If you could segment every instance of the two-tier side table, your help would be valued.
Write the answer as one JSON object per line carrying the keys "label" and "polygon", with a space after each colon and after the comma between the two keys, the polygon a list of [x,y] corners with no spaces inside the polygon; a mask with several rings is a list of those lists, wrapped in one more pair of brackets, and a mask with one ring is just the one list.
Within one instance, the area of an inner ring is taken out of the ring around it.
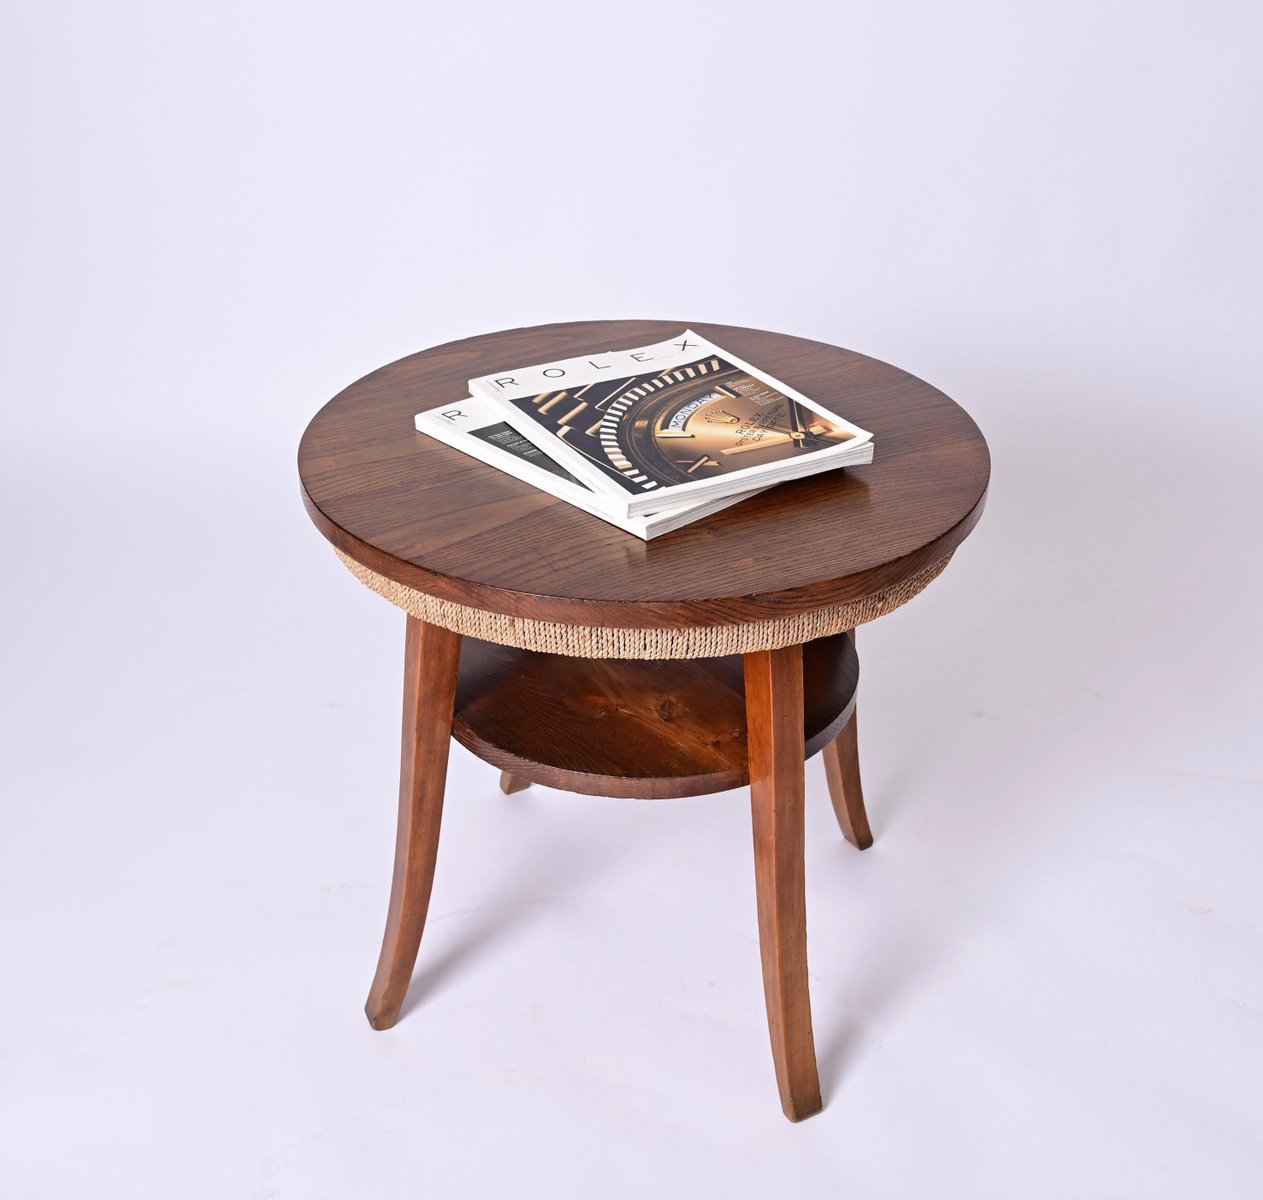
{"label": "two-tier side table", "polygon": [[[795,1121],[821,1109],[808,991],[804,878],[804,760],[821,751],[842,834],[861,850],[872,842],[861,793],[856,745],[854,629],[908,602],[939,574],[980,517],[989,478],[988,447],[973,420],[945,394],[902,370],[851,351],[791,336],[683,321],[621,321],[563,324],[509,331],[443,345],[386,365],[344,390],[316,415],[302,438],[298,462],[308,513],[354,576],[407,613],[402,757],[397,845],[384,941],[366,1009],[373,1029],[393,1026],[409,985],[427,912],[438,845],[450,736],[500,771],[505,792],[534,783],[600,796],[662,798],[698,795],[751,785],[758,925],[772,1053],[783,1109]],[[647,543],[414,431],[414,413],[466,397],[466,380],[510,367],[664,340],[689,326],[876,435],[872,464],[788,483]]]}

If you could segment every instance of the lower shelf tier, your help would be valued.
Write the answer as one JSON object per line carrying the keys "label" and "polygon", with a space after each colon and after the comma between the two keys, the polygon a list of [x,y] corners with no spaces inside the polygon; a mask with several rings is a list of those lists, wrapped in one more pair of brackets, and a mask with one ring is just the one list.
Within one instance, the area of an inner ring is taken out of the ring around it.
{"label": "lower shelf tier", "polygon": [[[749,783],[743,665],[741,656],[685,660],[621,660],[576,658],[521,650],[464,638],[452,735],[482,760],[537,783],[579,793],[615,797],[663,798],[701,795]],[[805,747],[808,758],[823,748],[843,727],[853,711],[859,663],[850,635],[838,634],[804,646]]]}

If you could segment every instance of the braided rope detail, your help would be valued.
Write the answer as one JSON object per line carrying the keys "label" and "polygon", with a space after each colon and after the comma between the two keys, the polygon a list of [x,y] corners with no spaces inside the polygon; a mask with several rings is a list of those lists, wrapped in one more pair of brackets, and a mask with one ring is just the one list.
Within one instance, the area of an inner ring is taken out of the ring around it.
{"label": "braided rope detail", "polygon": [[480,640],[534,651],[588,658],[649,659],[682,659],[712,657],[782,648],[845,631],[889,613],[915,597],[947,567],[951,554],[919,573],[869,597],[819,609],[740,624],[670,628],[622,628],[559,623],[494,613],[434,597],[377,573],[335,548],[335,553],[360,582],[401,609],[422,620]]}

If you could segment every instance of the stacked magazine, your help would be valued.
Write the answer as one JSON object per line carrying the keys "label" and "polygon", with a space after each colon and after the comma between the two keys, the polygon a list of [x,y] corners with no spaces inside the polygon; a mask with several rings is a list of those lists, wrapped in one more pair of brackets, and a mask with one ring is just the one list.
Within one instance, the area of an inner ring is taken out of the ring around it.
{"label": "stacked magazine", "polygon": [[469,381],[470,399],[417,414],[416,429],[646,540],[737,503],[780,482],[873,460],[872,435],[688,329],[664,343],[508,369]]}

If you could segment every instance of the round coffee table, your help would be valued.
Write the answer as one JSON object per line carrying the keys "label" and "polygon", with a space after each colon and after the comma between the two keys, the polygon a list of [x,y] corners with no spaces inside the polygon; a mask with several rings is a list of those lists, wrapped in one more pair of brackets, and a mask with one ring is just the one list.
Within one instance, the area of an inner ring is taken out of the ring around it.
{"label": "round coffee table", "polygon": [[[808,994],[803,856],[804,759],[823,751],[830,793],[843,834],[861,850],[871,844],[856,753],[854,629],[909,601],[940,573],[981,515],[989,476],[988,447],[973,420],[941,391],[892,366],[828,344],[754,330],[675,320],[561,324],[502,332],[435,347],[383,367],[342,391],[315,416],[300,442],[299,465],[308,514],[355,576],[407,613],[403,741],[397,846],[384,942],[366,1010],[375,1030],[394,1025],[409,984],[430,899],[451,736],[500,771],[506,793],[533,782],[599,796],[666,798],[751,786],[757,911],[772,1052],[783,1109],[795,1121],[821,1109]],[[413,414],[467,396],[466,380],[505,368],[664,340],[688,326],[875,433],[873,464],[785,484],[647,543],[414,431]]]}

